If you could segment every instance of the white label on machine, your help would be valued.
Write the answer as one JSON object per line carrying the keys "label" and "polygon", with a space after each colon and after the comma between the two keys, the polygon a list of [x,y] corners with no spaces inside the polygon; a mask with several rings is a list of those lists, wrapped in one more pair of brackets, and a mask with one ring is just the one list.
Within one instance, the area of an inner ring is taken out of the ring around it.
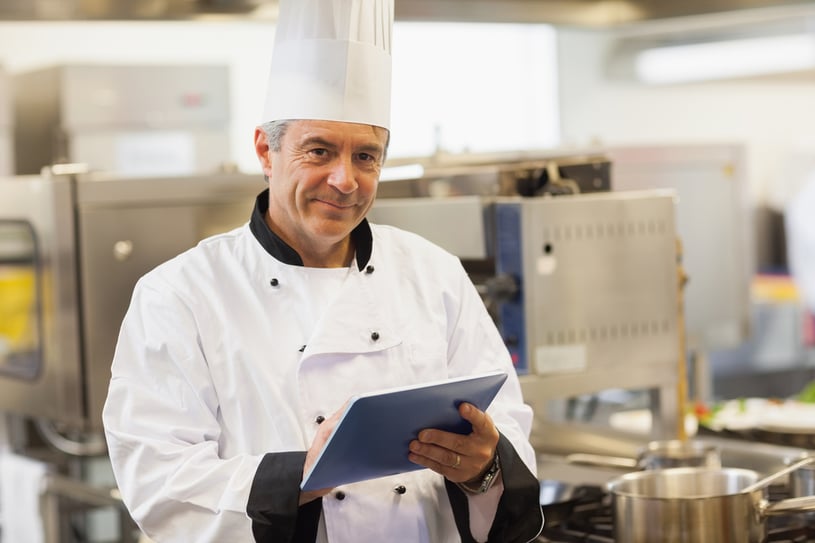
{"label": "white label on machine", "polygon": [[551,255],[542,255],[537,258],[536,263],[537,273],[540,275],[550,275],[555,272],[557,265],[557,261],[555,257]]}
{"label": "white label on machine", "polygon": [[573,345],[547,346],[540,346],[535,349],[535,364],[534,369],[537,374],[564,373],[574,373],[584,371],[587,367],[587,355],[585,345],[579,344]]}
{"label": "white label on machine", "polygon": [[193,137],[190,133],[179,131],[153,131],[123,134],[115,142],[116,162],[116,171],[124,175],[141,176],[168,175],[187,175],[195,172],[195,147]]}

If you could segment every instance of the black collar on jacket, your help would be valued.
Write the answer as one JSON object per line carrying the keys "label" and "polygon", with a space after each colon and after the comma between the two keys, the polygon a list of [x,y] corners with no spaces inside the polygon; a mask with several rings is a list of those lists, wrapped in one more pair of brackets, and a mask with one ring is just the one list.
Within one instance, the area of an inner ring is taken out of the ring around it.
{"label": "black collar on jacket", "polygon": [[[269,189],[267,188],[257,196],[255,205],[250,220],[250,229],[257,240],[266,251],[272,256],[283,263],[292,265],[303,266],[303,261],[299,254],[270,229],[264,218],[269,206]],[[368,220],[364,219],[350,234],[355,249],[357,266],[360,271],[364,269],[370,259],[372,248],[372,234]]]}

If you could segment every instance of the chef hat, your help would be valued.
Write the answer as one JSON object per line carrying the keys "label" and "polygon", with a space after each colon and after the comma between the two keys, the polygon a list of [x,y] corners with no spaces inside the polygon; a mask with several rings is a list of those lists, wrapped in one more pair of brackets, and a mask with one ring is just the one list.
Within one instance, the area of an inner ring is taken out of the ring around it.
{"label": "chef hat", "polygon": [[281,0],[263,121],[294,119],[332,120],[367,124],[389,128],[391,89],[391,31],[393,23],[393,0]]}

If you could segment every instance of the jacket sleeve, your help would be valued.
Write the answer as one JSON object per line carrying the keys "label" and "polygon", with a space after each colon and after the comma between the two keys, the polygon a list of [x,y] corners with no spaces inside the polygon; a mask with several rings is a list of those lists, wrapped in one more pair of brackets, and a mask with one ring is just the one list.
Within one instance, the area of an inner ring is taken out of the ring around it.
{"label": "jacket sleeve", "polygon": [[[506,437],[500,435],[497,451],[501,462],[501,474],[503,485],[503,490],[488,538],[488,543],[526,543],[535,539],[541,532],[544,521],[540,504],[540,487],[536,476],[531,473]],[[463,543],[476,543],[471,533],[467,495],[458,485],[445,480],[446,487],[458,530]]]}
{"label": "jacket sleeve", "polygon": [[306,452],[267,453],[261,462],[252,485],[247,506],[247,514],[252,520],[252,530],[256,543],[274,543],[288,541],[300,543],[315,542],[322,508],[322,499],[314,500],[302,506],[298,506],[300,476],[305,460]]}
{"label": "jacket sleeve", "polygon": [[219,424],[220,400],[213,385],[206,359],[200,347],[201,342],[195,317],[188,304],[155,281],[146,284],[140,281],[122,325],[112,367],[112,376],[103,413],[103,419],[110,457],[117,484],[130,514],[147,536],[162,543],[206,541],[252,542],[258,529],[267,534],[270,528],[291,536],[278,538],[274,541],[293,541],[298,521],[313,517],[316,505],[312,505],[300,518],[297,499],[305,452],[224,455],[222,450],[223,430]]}

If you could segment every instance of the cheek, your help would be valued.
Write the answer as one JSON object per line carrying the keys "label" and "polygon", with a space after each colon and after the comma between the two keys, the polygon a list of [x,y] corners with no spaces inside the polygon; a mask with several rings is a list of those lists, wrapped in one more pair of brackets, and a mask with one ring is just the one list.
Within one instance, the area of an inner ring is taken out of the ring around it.
{"label": "cheek", "polygon": [[378,185],[378,174],[374,176],[366,176],[362,178],[359,182],[359,191],[370,197],[372,201],[376,194]]}

